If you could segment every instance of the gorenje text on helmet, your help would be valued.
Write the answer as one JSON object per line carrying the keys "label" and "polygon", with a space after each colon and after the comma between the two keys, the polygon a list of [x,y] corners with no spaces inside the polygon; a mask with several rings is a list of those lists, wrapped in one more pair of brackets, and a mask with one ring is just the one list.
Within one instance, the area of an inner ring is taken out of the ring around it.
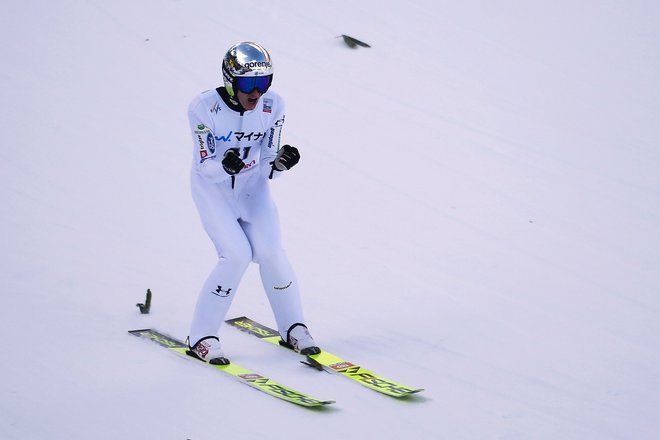
{"label": "gorenje text on helmet", "polygon": [[271,63],[266,61],[251,61],[253,62],[248,62],[243,65],[247,68],[264,67],[269,68],[271,67]]}

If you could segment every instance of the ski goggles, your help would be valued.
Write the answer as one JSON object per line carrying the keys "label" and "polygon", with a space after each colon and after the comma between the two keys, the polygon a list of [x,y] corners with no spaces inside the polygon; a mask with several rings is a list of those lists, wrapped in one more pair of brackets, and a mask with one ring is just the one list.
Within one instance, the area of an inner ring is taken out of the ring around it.
{"label": "ski goggles", "polygon": [[255,89],[263,95],[269,88],[272,82],[272,73],[271,75],[263,76],[241,77],[236,77],[234,81],[234,87],[239,91],[243,93],[248,94],[252,93]]}

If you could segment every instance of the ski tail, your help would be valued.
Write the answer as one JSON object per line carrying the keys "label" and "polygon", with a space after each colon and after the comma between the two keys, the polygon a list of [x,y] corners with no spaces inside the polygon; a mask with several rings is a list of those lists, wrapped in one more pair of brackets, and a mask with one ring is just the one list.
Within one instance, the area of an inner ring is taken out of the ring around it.
{"label": "ski tail", "polygon": [[244,316],[227,320],[225,322],[239,330],[255,336],[263,340],[272,344],[285,346],[283,341],[278,331],[275,330]]}

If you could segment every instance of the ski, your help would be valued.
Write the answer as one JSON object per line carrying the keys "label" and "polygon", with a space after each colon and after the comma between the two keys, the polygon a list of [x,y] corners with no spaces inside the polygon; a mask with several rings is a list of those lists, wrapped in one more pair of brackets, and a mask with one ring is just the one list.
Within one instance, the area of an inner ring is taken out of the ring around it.
{"label": "ski", "polygon": [[[345,359],[325,351],[318,354],[306,356],[306,361],[301,362],[317,369],[339,374],[353,380],[366,387],[384,394],[395,397],[403,397],[423,391],[423,389],[410,387],[385,378]],[[258,338],[275,345],[288,348],[280,343],[281,337],[277,331],[246,317],[240,317],[225,321],[226,323],[240,330],[258,337]]]}
{"label": "ski", "polygon": [[[227,374],[238,381],[270,395],[289,402],[306,407],[318,407],[335,403],[335,401],[329,400],[321,400],[288,387],[276,381],[233,363],[225,365],[215,365],[200,361],[209,366],[217,369]],[[153,329],[141,329],[139,330],[130,330],[129,333],[138,337],[150,340],[161,346],[186,358],[197,359],[187,354],[189,349],[187,345],[179,340]]]}

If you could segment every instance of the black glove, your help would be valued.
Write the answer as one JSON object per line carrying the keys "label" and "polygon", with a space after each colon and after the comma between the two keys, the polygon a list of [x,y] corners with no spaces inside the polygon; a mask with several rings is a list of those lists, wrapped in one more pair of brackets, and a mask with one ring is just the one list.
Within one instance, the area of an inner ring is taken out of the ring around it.
{"label": "black glove", "polygon": [[287,144],[283,146],[279,149],[274,161],[273,162],[273,168],[278,171],[289,170],[299,162],[300,156],[298,149]]}
{"label": "black glove", "polygon": [[230,149],[225,152],[224,157],[222,161],[223,168],[228,174],[233,176],[241,171],[245,167],[245,163],[240,159],[237,153],[233,150]]}

